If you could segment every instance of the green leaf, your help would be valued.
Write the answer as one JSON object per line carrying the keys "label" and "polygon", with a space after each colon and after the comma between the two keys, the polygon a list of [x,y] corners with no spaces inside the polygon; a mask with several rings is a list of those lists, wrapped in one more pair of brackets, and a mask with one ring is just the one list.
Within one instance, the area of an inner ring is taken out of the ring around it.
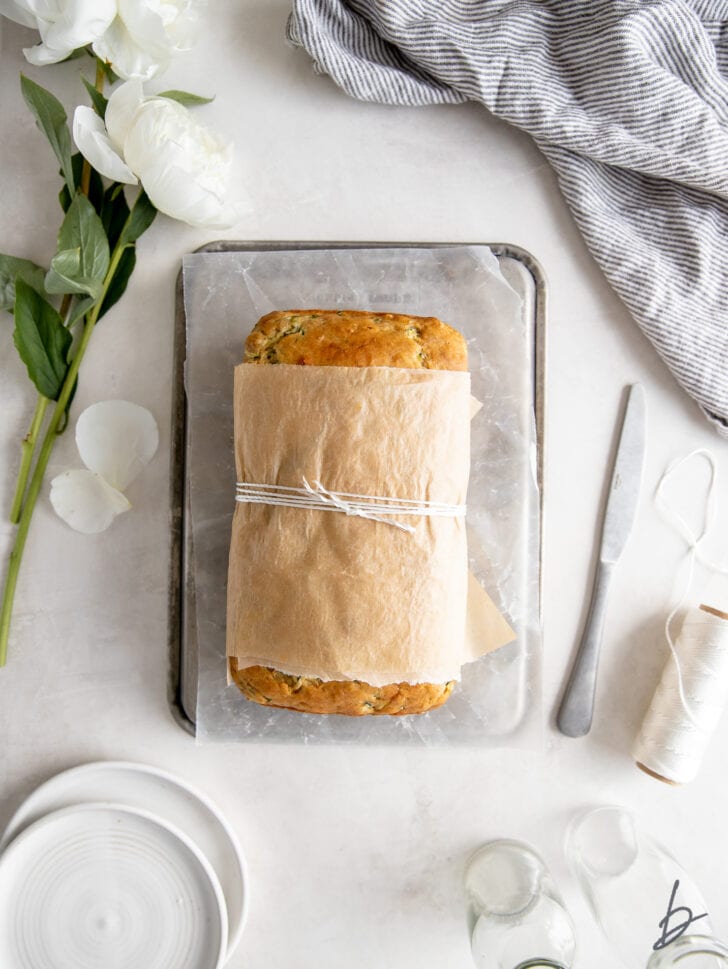
{"label": "green leaf", "polygon": [[135,245],[131,245],[124,250],[116,270],[110,283],[99,313],[99,319],[112,308],[125,292],[128,281],[135,267],[136,261]]}
{"label": "green leaf", "polygon": [[104,262],[103,271],[99,268],[98,272],[88,274],[95,276],[104,274],[108,265],[108,245],[101,221],[89,199],[82,195],[76,195],[73,200],[59,231],[58,240],[58,250],[80,247],[88,255],[97,256],[94,246],[100,246],[107,251],[107,255],[101,260]]}
{"label": "green leaf", "polygon": [[197,95],[189,92],[178,90],[168,90],[156,96],[173,100],[185,106],[194,106],[211,103],[215,97],[206,97]]}
{"label": "green leaf", "polygon": [[122,183],[113,183],[104,194],[100,213],[102,222],[109,243],[110,251],[114,249],[130,214],[130,210],[126,200]]}
{"label": "green leaf", "polygon": [[86,47],[79,47],[74,50],[66,57],[61,61],[57,63],[67,63],[67,62],[79,59],[89,52],[89,49]]}
{"label": "green leaf", "polygon": [[77,299],[65,323],[66,327],[70,329],[93,307],[96,301],[93,297],[87,297],[83,299]]}
{"label": "green leaf", "polygon": [[38,127],[46,136],[59,162],[68,189],[71,194],[75,193],[76,184],[74,180],[71,158],[71,139],[67,121],[67,116],[62,104],[54,95],[33,81],[21,74],[21,90],[25,100],[36,119]]}
{"label": "green leaf", "polygon": [[14,342],[21,358],[26,365],[30,379],[42,395],[52,400],[58,400],[68,369],[68,355],[72,342],[72,336],[65,327],[58,312],[31,287],[19,278],[16,285]]}
{"label": "green leaf", "polygon": [[108,101],[100,91],[81,74],[81,79],[90,97],[96,111],[104,120]]}
{"label": "green leaf", "polygon": [[125,292],[129,279],[133,272],[136,262],[135,242],[152,223],[157,211],[143,191],[138,196],[130,211],[121,184],[111,185],[105,194],[102,218],[111,247],[115,249],[119,246],[124,247],[116,269],[110,282],[99,312],[99,319],[112,308]]}
{"label": "green leaf", "polygon": [[95,302],[100,298],[103,292],[103,280],[84,275],[82,260],[82,252],[80,248],[58,251],[51,261],[51,267],[46,277],[46,288],[49,293],[75,293],[88,294]]}
{"label": "green leaf", "polygon": [[96,56],[96,64],[103,72],[110,85],[112,85],[118,81],[119,77],[113,70],[109,63]]}
{"label": "green leaf", "polygon": [[74,198],[66,214],[58,236],[58,251],[51,261],[51,267],[45,279],[46,290],[50,293],[86,293],[98,300],[103,289],[103,281],[109,266],[110,256],[108,243],[101,220],[90,202],[85,196],[78,194]]}
{"label": "green leaf", "polygon": [[44,280],[46,271],[41,267],[28,260],[19,258],[4,254],[0,254],[0,309],[5,309],[12,312],[15,301],[15,293],[16,281],[18,277],[40,294],[45,295]]}
{"label": "green leaf", "polygon": [[[97,212],[101,209],[104,193],[104,186],[100,175],[95,169],[91,168],[90,173],[88,197]],[[84,159],[79,151],[73,155],[71,160],[75,183],[80,186],[81,182]],[[59,194],[59,201],[64,212],[68,212],[74,193],[69,192],[68,188],[65,184]]]}
{"label": "green leaf", "polygon": [[130,216],[120,236],[119,244],[128,245],[135,242],[149,227],[156,217],[157,211],[144,191],[141,191],[132,207]]}

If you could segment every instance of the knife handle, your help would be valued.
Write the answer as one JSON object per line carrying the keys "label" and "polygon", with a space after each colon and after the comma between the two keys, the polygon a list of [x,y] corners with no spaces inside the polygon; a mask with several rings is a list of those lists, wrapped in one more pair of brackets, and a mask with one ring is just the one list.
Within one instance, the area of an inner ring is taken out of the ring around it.
{"label": "knife handle", "polygon": [[612,563],[600,563],[597,568],[588,617],[566,690],[557,715],[557,726],[564,735],[571,737],[585,736],[590,730],[593,714],[600,646],[606,610],[609,587],[614,567]]}

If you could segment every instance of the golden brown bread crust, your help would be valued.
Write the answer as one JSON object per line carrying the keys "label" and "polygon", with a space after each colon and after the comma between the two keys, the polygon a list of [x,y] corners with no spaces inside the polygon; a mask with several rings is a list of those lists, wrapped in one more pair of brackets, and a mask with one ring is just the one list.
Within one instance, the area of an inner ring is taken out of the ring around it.
{"label": "golden brown bread crust", "polygon": [[375,687],[361,681],[323,681],[317,678],[296,676],[266,667],[256,666],[238,669],[236,658],[230,658],[230,670],[232,679],[247,698],[263,705],[286,708],[307,713],[341,714],[351,716],[376,715],[391,715],[398,716],[424,712],[442,705],[452,693],[454,681],[443,684],[412,684],[404,683]]}
{"label": "golden brown bread crust", "polygon": [[245,361],[250,363],[364,367],[383,366],[411,369],[467,370],[467,351],[464,339],[459,332],[436,318],[361,311],[292,310],[271,313],[261,318],[246,340]]}
{"label": "golden brown bread crust", "polygon": [[[467,370],[467,348],[462,334],[435,318],[349,310],[293,310],[274,312],[262,317],[246,339],[244,362],[259,364],[296,364],[320,366],[387,366],[411,369]],[[324,681],[315,677],[300,677],[262,666],[239,668],[233,656],[229,661],[231,678],[248,699],[266,706],[285,708],[307,713],[355,716],[420,714],[442,705],[451,694],[454,684],[402,683],[376,687],[362,681]]]}

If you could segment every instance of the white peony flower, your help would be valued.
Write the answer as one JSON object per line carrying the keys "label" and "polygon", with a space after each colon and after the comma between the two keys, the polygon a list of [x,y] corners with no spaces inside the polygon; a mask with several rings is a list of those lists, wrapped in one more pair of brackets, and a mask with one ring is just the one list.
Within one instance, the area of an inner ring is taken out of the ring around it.
{"label": "white peony flower", "polygon": [[103,60],[110,62],[115,72],[125,79],[148,80],[167,67],[174,53],[191,49],[194,42],[199,10],[201,5],[200,0],[117,0],[118,14],[104,34],[94,41],[93,50]]}
{"label": "white peony flower", "polygon": [[194,42],[199,10],[205,0],[0,0],[0,14],[26,26],[38,29],[43,43],[24,50],[27,61],[39,66],[56,63],[66,58],[72,51],[90,44],[95,54],[109,63],[122,78],[148,80],[166,68],[174,54],[191,48]]}
{"label": "white peony flower", "polygon": [[117,0],[0,0],[0,14],[26,26],[33,27],[39,30],[42,43],[24,50],[25,57],[30,63],[40,66],[60,62],[75,50],[96,41],[109,29],[117,14]]}
{"label": "white peony flower", "polygon": [[76,109],[73,122],[73,137],[80,151],[98,172],[114,180],[134,184],[139,180],[151,201],[159,211],[195,226],[220,228],[231,225],[231,207],[227,201],[228,182],[232,161],[232,146],[209,129],[197,123],[187,108],[169,98],[144,96],[141,81],[130,81],[119,86],[110,97],[106,112],[106,125],[89,107],[81,106]]}

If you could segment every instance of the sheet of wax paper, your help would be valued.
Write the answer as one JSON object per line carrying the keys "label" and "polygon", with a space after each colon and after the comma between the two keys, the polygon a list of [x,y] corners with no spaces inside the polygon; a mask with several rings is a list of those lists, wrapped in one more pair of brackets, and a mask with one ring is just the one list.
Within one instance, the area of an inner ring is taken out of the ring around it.
{"label": "sheet of wax paper", "polygon": [[[534,480],[533,331],[520,296],[504,279],[497,260],[486,246],[427,249],[359,249],[200,253],[186,256],[183,267],[187,334],[186,388],[188,401],[187,494],[191,550],[186,571],[194,584],[194,623],[198,665],[197,740],[446,745],[531,744],[538,733],[539,694],[538,559],[538,496]],[[461,330],[468,342],[472,392],[484,405],[471,424],[471,465],[466,526],[470,569],[491,595],[517,635],[514,642],[464,667],[461,681],[445,706],[422,715],[398,718],[319,716],[263,707],[246,700],[234,685],[227,685],[225,656],[226,575],[236,476],[233,457],[233,371],[242,358],[244,339],[259,317],[272,310],[304,307],[365,309],[437,316]]]}
{"label": "sheet of wax paper", "polygon": [[[444,682],[460,678],[461,666],[513,638],[508,627],[495,643],[484,637],[467,641],[468,567],[465,521],[456,515],[385,516],[379,521],[346,515],[339,511],[313,510],[238,502],[233,519],[227,594],[227,651],[239,668],[260,665],[318,679],[357,679],[378,686],[394,683]],[[331,492],[397,498],[465,507],[470,460],[470,377],[468,373],[390,368],[361,368],[240,365],[236,368],[234,398],[236,470],[238,481],[298,489],[306,482],[323,482]],[[382,518],[382,504],[370,513]]]}

